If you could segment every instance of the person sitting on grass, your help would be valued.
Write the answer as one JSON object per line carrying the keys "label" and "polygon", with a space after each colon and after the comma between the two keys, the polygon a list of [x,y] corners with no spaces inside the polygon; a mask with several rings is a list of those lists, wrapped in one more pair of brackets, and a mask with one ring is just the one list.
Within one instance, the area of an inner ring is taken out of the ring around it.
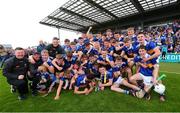
{"label": "person sitting on grass", "polygon": [[99,69],[101,82],[99,82],[99,86],[100,90],[104,90],[105,87],[108,87],[112,85],[113,81],[113,76],[111,71],[107,71],[105,66],[100,66]]}
{"label": "person sitting on grass", "polygon": [[38,74],[35,75],[39,77],[39,83],[37,85],[37,89],[41,92],[48,89],[48,85],[50,82],[50,76],[48,72],[46,67],[44,65],[40,65],[42,66],[39,66],[37,70]]}
{"label": "person sitting on grass", "polygon": [[[120,68],[119,67],[115,67],[112,69],[113,73],[113,85],[111,86],[111,90],[117,92],[126,94],[130,94],[131,92],[133,94],[133,97],[135,94],[134,95],[135,91],[140,91],[140,88],[128,82],[127,79],[123,78],[122,77],[122,73],[121,75]],[[134,90],[127,90],[120,88],[120,84],[121,85],[125,86],[132,89]]]}
{"label": "person sitting on grass", "polygon": [[[155,43],[152,41],[147,42],[145,39],[146,38],[143,32],[139,32],[141,33],[138,33],[138,40],[139,44],[137,46],[137,54],[139,49],[138,48],[142,45],[144,45],[147,53],[150,55],[148,58],[143,58],[144,63],[145,62],[153,60],[155,60],[155,62],[153,66],[154,70],[153,68],[153,81],[152,79],[153,84],[157,84],[157,79],[159,75],[158,76],[159,68],[159,57],[161,53],[159,47],[157,47]],[[164,95],[160,95],[160,99],[161,101],[165,101]]]}
{"label": "person sitting on grass", "polygon": [[78,71],[80,67],[81,63],[80,61],[76,61],[76,63],[74,64],[71,72],[73,76],[71,78],[69,89],[70,91],[72,89],[76,79],[78,76]]}
{"label": "person sitting on grass", "polygon": [[[54,75],[55,71],[53,70],[55,70],[52,63],[52,59],[49,55],[48,51],[46,50],[42,50],[41,53],[42,58],[43,62],[43,64],[47,69],[47,70],[50,75],[50,84],[48,85],[51,85],[47,87],[50,87],[48,89],[48,93],[51,92],[52,89],[56,82],[56,76]],[[46,92],[41,92],[44,93]]]}
{"label": "person sitting on grass", "polygon": [[121,56],[117,56],[116,58],[115,56],[115,67],[119,67],[120,70],[123,75],[126,75],[126,72],[128,76],[127,77],[128,80],[132,75],[132,72],[129,66],[128,65],[127,61],[123,61],[123,58]]}
{"label": "person sitting on grass", "polygon": [[154,76],[153,75],[153,68],[154,70],[153,66],[156,62],[156,59],[149,60],[145,62],[144,63],[143,59],[146,58],[150,57],[150,55],[148,55],[146,51],[145,46],[143,46],[143,45],[139,47],[139,56],[137,56],[134,58],[134,62],[138,65],[139,65],[139,67],[137,71],[139,73],[137,73],[130,78],[130,81],[133,83],[139,80],[143,80],[144,86],[145,98],[148,100],[150,100],[151,97],[149,92],[148,90],[152,83],[153,83],[152,81]]}

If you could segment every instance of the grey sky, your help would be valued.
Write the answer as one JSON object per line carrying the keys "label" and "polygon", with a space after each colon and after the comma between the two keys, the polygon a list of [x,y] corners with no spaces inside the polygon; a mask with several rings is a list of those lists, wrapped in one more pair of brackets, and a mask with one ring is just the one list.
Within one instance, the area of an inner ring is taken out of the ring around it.
{"label": "grey sky", "polygon": [[[14,48],[15,47],[19,46],[23,47],[34,46],[32,45],[37,45],[39,40],[41,39],[47,41],[47,42],[51,42],[52,37],[57,36],[58,36],[58,34],[57,29],[49,27],[39,24],[40,23],[38,22],[51,13],[56,9],[58,8],[66,2],[69,0],[1,0],[0,3],[0,12],[1,16],[0,23],[0,44],[12,44]],[[66,38],[73,40],[73,39],[78,37],[80,35],[76,34],[78,33],[61,30],[60,32],[61,36],[61,40],[63,40]]]}

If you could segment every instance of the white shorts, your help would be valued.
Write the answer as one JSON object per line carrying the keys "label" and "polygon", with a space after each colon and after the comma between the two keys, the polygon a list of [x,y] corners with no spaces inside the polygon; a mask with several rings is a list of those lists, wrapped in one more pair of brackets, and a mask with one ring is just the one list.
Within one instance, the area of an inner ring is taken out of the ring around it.
{"label": "white shorts", "polygon": [[113,83],[119,85],[123,83],[121,82],[125,79],[123,78],[120,76],[119,75],[118,79]]}
{"label": "white shorts", "polygon": [[141,78],[142,76],[143,82],[145,85],[152,85],[152,78],[154,77],[150,76],[144,76],[144,75],[140,73]]}

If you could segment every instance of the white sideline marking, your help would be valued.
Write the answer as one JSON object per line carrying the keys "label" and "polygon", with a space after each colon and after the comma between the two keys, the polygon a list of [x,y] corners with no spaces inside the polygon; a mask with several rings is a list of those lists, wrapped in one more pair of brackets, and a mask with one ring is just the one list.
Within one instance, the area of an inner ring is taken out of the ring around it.
{"label": "white sideline marking", "polygon": [[158,71],[161,72],[169,73],[176,74],[180,74],[180,73],[173,72],[165,71]]}

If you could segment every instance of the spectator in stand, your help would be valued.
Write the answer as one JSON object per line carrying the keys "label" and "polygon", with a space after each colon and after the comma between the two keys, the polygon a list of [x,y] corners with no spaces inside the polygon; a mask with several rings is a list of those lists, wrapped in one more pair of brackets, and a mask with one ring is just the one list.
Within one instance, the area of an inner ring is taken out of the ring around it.
{"label": "spectator in stand", "polygon": [[167,47],[168,51],[168,53],[172,53],[173,51],[173,43],[171,38],[169,37],[167,37],[166,42]]}
{"label": "spectator in stand", "polygon": [[45,49],[46,45],[44,43],[42,39],[41,41],[40,39],[39,44],[37,47],[37,52],[41,53],[42,50]]}
{"label": "spectator in stand", "polygon": [[180,41],[179,41],[176,46],[175,49],[175,53],[180,53]]}
{"label": "spectator in stand", "polygon": [[7,54],[8,55],[4,47],[2,46],[4,45],[0,45],[0,67],[1,69],[4,63],[7,58]]}
{"label": "spectator in stand", "polygon": [[175,33],[176,40],[176,43],[175,43],[177,46],[177,42],[180,42],[180,29],[176,31],[178,32]]}

